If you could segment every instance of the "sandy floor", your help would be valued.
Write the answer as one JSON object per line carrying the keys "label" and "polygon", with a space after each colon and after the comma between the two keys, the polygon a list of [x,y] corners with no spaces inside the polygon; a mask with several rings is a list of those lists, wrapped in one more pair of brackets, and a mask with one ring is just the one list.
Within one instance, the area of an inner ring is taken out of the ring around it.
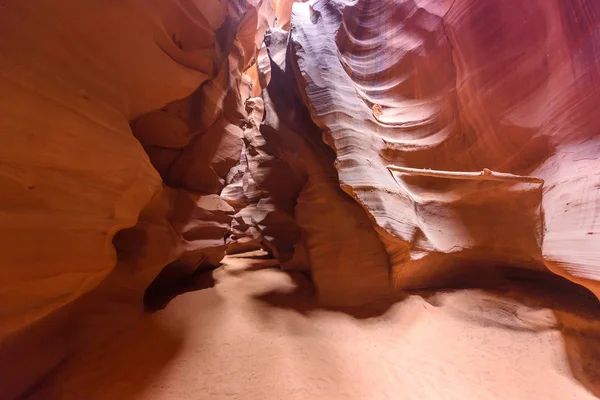
{"label": "sandy floor", "polygon": [[68,362],[31,395],[30,400],[53,399],[83,400],[110,399],[184,400],[189,399],[365,399],[512,399],[591,399],[600,394],[600,323],[597,301],[585,295],[573,297],[570,287],[512,282],[495,292],[473,289],[410,296],[387,307],[382,303],[353,314],[319,308],[312,295],[311,285],[300,275],[292,275],[270,268],[264,260],[246,257],[227,259],[225,265],[214,272],[216,286],[179,295],[162,311],[146,315],[134,329],[120,334],[101,346],[88,349]]}

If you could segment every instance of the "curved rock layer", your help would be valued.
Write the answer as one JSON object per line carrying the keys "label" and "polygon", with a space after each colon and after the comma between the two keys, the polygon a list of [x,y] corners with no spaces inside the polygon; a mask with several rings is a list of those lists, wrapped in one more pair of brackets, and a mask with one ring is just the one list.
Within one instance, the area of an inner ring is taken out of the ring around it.
{"label": "curved rock layer", "polygon": [[373,229],[364,210],[340,189],[336,170],[333,166],[335,155],[322,140],[322,132],[310,119],[310,114],[303,104],[298,88],[285,83],[295,80],[288,56],[288,31],[274,30],[265,38],[271,59],[271,81],[264,93],[266,116],[260,132],[278,157],[286,162],[295,173],[304,177],[304,183],[298,196],[295,208],[295,218],[304,235],[303,240],[313,280],[317,288],[320,301],[330,305],[353,306],[363,304],[389,295],[391,291],[388,274],[389,268],[388,260],[382,245]]}
{"label": "curved rock layer", "polygon": [[513,266],[553,272],[581,284],[600,296],[599,126],[594,117],[600,105],[600,6],[592,0],[506,0],[502,2],[471,0],[315,0],[309,2],[286,0],[128,0],[101,5],[51,0],[32,5],[14,0],[3,3],[0,15],[0,140],[0,375],[10,384],[0,396],[14,398],[88,340],[101,340],[112,330],[125,329],[141,311],[143,294],[153,282],[162,288],[203,268],[218,266],[224,254],[264,248],[286,269],[310,271],[321,301],[330,305],[360,305],[404,289],[445,286],[488,273],[486,267]]}
{"label": "curved rock layer", "polygon": [[0,337],[23,328],[96,286],[116,264],[116,255],[110,242],[117,231],[135,224],[139,213],[161,186],[160,178],[129,129],[129,120],[178,98],[185,97],[212,75],[218,58],[217,38],[213,30],[222,24],[227,14],[226,6],[198,7],[193,1],[127,1],[109,4],[84,4],[73,1],[47,1],[34,5],[13,1],[4,4],[0,18],[0,53],[2,68],[0,79],[3,113],[0,123],[2,138],[0,171],[2,251],[0,257],[1,271],[0,303],[3,309]]}
{"label": "curved rock layer", "polygon": [[253,62],[256,45],[262,41],[260,24],[273,17],[266,1],[129,0],[104,5],[48,0],[33,6],[13,0],[3,4],[0,20],[0,88],[4,110],[0,122],[0,234],[2,238],[0,261],[0,376],[11,385],[4,387],[2,397],[13,398],[66,357],[80,342],[120,328],[140,310],[144,290],[165,267],[185,275],[202,265],[218,265],[224,253],[234,209],[218,196],[230,168],[239,161],[246,102],[252,88],[251,78],[241,74]]}
{"label": "curved rock layer", "polygon": [[316,1],[311,4],[297,4],[293,7],[291,38],[299,84],[310,106],[312,118],[325,131],[325,140],[336,152],[336,166],[342,188],[364,206],[386,250],[392,265],[394,286],[401,288],[414,288],[449,283],[465,266],[467,275],[490,264],[511,265],[550,270],[587,287],[600,297],[600,221],[597,217],[599,128],[593,117],[600,104],[600,73],[599,60],[600,8],[594,1],[507,1],[499,3],[470,0],[454,1],[400,0]]}

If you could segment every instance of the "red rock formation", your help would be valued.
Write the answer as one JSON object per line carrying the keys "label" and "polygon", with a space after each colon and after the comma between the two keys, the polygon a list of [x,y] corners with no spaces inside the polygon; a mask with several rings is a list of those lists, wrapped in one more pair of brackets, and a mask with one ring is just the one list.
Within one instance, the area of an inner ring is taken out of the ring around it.
{"label": "red rock formation", "polygon": [[[0,18],[2,70],[0,81],[3,103],[0,190],[2,249],[0,260],[3,284],[0,293],[2,308],[1,337],[17,331],[43,317],[98,285],[115,265],[117,257],[110,243],[115,233],[135,224],[139,213],[161,187],[160,178],[130,131],[129,120],[178,98],[185,97],[209,77],[214,67],[216,39],[210,25],[221,25],[222,13],[205,14],[208,8],[198,9],[189,1],[187,10],[169,6],[168,2],[141,3],[133,1],[97,5],[68,1],[51,1],[33,6],[14,1],[4,5]],[[172,41],[173,36],[182,44],[182,49]]]}
{"label": "red rock formation", "polygon": [[[87,340],[96,340],[136,318],[147,286],[185,277],[200,268],[217,266],[225,254],[263,247],[285,268],[310,271],[322,303],[355,306],[389,295],[396,289],[430,288],[489,273],[486,267],[505,265],[555,272],[600,294],[600,221],[598,214],[600,129],[593,117],[600,106],[600,7],[592,0],[506,0],[502,2],[471,0],[315,0],[310,2],[286,0],[129,0],[99,5],[50,0],[34,5],[12,0],[0,7],[0,88],[3,113],[0,117],[0,247],[0,375],[12,383],[5,396],[15,397]],[[22,353],[37,354],[34,363]]]}
{"label": "red rock formation", "polygon": [[275,23],[275,27],[289,31],[290,27],[290,18],[293,4],[297,2],[306,2],[309,0],[272,0],[272,7],[275,12],[276,19]]}
{"label": "red rock formation", "polygon": [[268,250],[281,262],[284,269],[309,269],[318,288],[321,300],[330,304],[351,305],[360,304],[389,294],[388,265],[386,255],[363,210],[340,190],[333,165],[333,152],[321,141],[321,130],[310,122],[310,117],[292,84],[293,74],[287,65],[287,31],[273,29],[267,33],[266,41],[270,62],[265,62],[265,53],[259,53],[259,80],[267,85],[262,94],[263,99],[249,99],[248,106],[250,117],[244,133],[246,145],[238,169],[237,178],[233,178],[222,194],[234,206],[242,206],[234,218],[233,231],[228,241],[231,253],[249,249],[259,245]]}
{"label": "red rock formation", "polygon": [[[2,130],[0,196],[2,240],[0,306],[0,354],[3,382],[11,382],[2,395],[13,398],[70,353],[84,337],[99,337],[122,324],[113,309],[133,310],[132,319],[140,308],[143,292],[164,267],[175,260],[188,272],[203,264],[216,265],[223,255],[233,209],[217,196],[205,196],[220,191],[221,181],[238,158],[242,138],[222,142],[222,132],[210,133],[209,128],[222,125],[224,131],[234,132],[245,116],[239,112],[250,92],[248,77],[243,84],[242,72],[253,58],[258,21],[255,6],[239,2],[177,0],[142,2],[134,0],[106,5],[50,1],[33,6],[14,1],[4,4],[0,18],[0,85],[5,113],[0,119]],[[187,182],[185,171],[182,175],[182,186],[204,194],[165,188],[151,162],[167,180],[172,167],[186,158],[194,142],[208,143],[221,157],[201,149],[204,165],[189,165],[207,174]],[[149,152],[150,161],[130,129],[130,120],[136,136]],[[87,328],[97,318],[103,321],[97,330]],[[72,329],[72,320],[86,329]],[[16,353],[23,364],[12,364]]]}
{"label": "red rock formation", "polygon": [[[336,152],[336,164],[342,188],[359,202],[368,213],[392,263],[394,285],[403,289],[443,284],[459,273],[457,266],[469,267],[466,274],[473,274],[487,264],[505,264],[537,269],[545,268],[583,284],[599,295],[598,225],[588,196],[594,196],[599,177],[592,171],[597,162],[598,127],[589,118],[600,103],[598,93],[600,75],[594,39],[600,17],[600,9],[592,3],[546,1],[489,3],[474,0],[453,2],[361,0],[357,2],[325,1],[295,5],[292,20],[292,42],[301,87],[305,92],[314,121],[326,131],[325,139]],[[540,178],[545,184],[529,179],[489,181],[462,174],[486,169]],[[429,169],[462,173],[459,181],[444,174],[428,174]],[[388,171],[389,164],[407,168],[400,173]]]}
{"label": "red rock formation", "polygon": [[304,177],[304,183],[298,196],[295,211],[296,220],[303,233],[302,243],[305,248],[312,276],[322,302],[333,305],[356,305],[389,295],[388,262],[384,249],[372,228],[365,212],[348,196],[340,189],[334,164],[334,154],[322,140],[322,131],[310,121],[310,115],[304,106],[296,87],[284,84],[294,79],[287,55],[287,31],[273,30],[266,38],[272,62],[270,68],[271,82],[263,94],[266,107],[266,117],[260,132],[276,156],[287,163],[296,173]]}

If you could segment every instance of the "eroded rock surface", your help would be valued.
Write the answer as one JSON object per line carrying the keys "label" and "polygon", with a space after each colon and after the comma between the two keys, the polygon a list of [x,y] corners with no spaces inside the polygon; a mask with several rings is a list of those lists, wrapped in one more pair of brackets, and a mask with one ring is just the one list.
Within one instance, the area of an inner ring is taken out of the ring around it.
{"label": "eroded rock surface", "polygon": [[[391,261],[395,287],[412,288],[446,283],[456,272],[456,266],[474,265],[466,273],[475,274],[485,264],[504,264],[550,270],[582,284],[599,294],[598,224],[593,210],[600,176],[596,173],[599,126],[590,118],[600,103],[597,39],[600,10],[593,2],[517,1],[490,4],[480,1],[379,1],[362,0],[356,1],[319,1],[294,6],[291,37],[300,85],[306,96],[313,119],[325,132],[325,140],[336,152],[336,166],[342,188],[366,209]],[[461,180],[426,176],[427,170],[474,172],[486,169],[523,176],[522,181],[484,181],[464,175]],[[416,169],[399,173],[388,170],[387,165]],[[540,178],[544,183],[532,183],[528,176]]]}
{"label": "eroded rock surface", "polygon": [[[0,167],[0,233],[2,240],[0,260],[0,359],[4,396],[11,399],[65,358],[75,347],[79,339],[121,324],[113,309],[140,310],[144,290],[166,265],[178,260],[192,270],[204,264],[216,266],[224,254],[233,209],[218,196],[229,168],[237,163],[241,146],[241,129],[246,92],[250,91],[250,77],[243,84],[242,72],[253,61],[261,2],[172,0],[143,2],[133,0],[107,4],[84,4],[71,1],[48,1],[31,6],[14,0],[3,4],[0,19],[0,89],[2,96]],[[202,160],[189,160],[188,153],[198,147]],[[18,354],[22,368],[10,361]],[[92,323],[98,316],[104,323]]]}
{"label": "eroded rock surface", "polygon": [[393,295],[394,290],[445,287],[488,274],[494,267],[509,266],[559,274],[600,294],[600,220],[598,216],[600,126],[594,118],[600,106],[600,7],[594,0],[506,0],[502,2],[475,0],[201,0],[130,0],[101,5],[51,0],[33,6],[16,0],[5,3],[0,14],[0,139],[0,366],[0,375],[12,383],[4,395],[12,399],[83,344],[125,327],[142,311],[142,299],[148,285],[182,280],[203,268],[217,267],[224,255],[263,248],[284,268],[311,275],[321,303],[339,306],[359,305]]}

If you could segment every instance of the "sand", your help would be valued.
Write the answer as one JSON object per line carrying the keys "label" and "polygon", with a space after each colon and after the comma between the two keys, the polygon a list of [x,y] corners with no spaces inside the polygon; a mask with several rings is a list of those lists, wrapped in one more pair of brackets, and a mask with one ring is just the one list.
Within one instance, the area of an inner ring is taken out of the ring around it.
{"label": "sand", "polygon": [[[537,283],[504,281],[497,290],[467,289],[416,294],[391,303],[384,302],[350,312],[321,308],[315,300],[311,283],[303,275],[283,272],[257,254],[225,258],[223,266],[212,272],[216,284],[199,284],[196,290],[178,295],[162,310],[144,316],[135,327],[83,351],[66,362],[29,396],[29,400],[54,399],[74,400],[117,399],[169,400],[206,399],[461,399],[591,399],[600,394],[600,312],[593,296],[563,282]],[[211,281],[205,276],[198,278],[205,283]]]}

